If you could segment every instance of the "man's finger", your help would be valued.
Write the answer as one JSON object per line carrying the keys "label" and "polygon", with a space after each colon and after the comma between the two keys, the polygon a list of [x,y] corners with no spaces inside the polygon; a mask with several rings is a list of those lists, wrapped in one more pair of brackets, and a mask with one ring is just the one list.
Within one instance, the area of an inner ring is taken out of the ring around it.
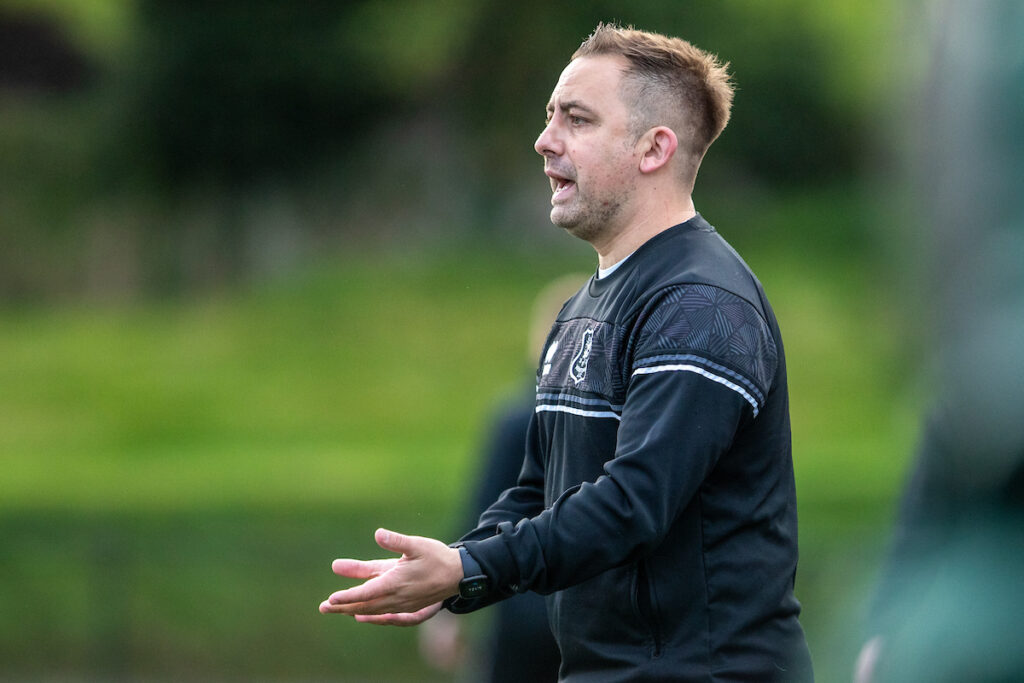
{"label": "man's finger", "polygon": [[403,626],[414,626],[419,624],[427,619],[421,616],[417,613],[394,613],[378,615],[354,615],[356,622],[380,625]]}
{"label": "man's finger", "polygon": [[371,579],[366,582],[354,587],[335,592],[329,596],[328,602],[333,605],[348,604],[366,602],[379,599],[383,597],[388,596],[390,592],[386,583],[378,579]]}
{"label": "man's finger", "polygon": [[440,603],[435,603],[413,613],[392,613],[376,615],[364,614],[358,614],[354,616],[355,620],[359,622],[384,625],[405,626],[414,626],[423,623],[435,615],[440,611]]}
{"label": "man's finger", "polygon": [[360,561],[346,558],[337,559],[332,562],[332,569],[335,574],[348,578],[359,579],[368,579],[376,577],[385,572],[393,566],[396,561],[395,559]]}
{"label": "man's finger", "polygon": [[387,550],[405,555],[412,555],[416,544],[414,537],[408,536],[381,528],[376,530],[375,535],[375,540],[381,548]]}
{"label": "man's finger", "polygon": [[362,615],[377,615],[402,612],[412,612],[411,608],[396,600],[386,597],[365,601],[355,601],[335,602],[330,598],[321,603],[320,611],[325,614],[342,614],[351,616]]}
{"label": "man's finger", "polygon": [[320,604],[320,612],[324,614],[343,614],[351,616],[362,615],[375,615],[397,611],[395,607],[391,605],[380,605],[376,602],[349,602],[337,604],[332,602],[328,599]]}

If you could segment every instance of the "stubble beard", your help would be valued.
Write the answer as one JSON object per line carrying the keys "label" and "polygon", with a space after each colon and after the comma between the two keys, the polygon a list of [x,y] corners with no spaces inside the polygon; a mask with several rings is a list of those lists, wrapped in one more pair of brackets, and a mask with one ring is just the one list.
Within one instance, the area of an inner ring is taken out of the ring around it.
{"label": "stubble beard", "polygon": [[581,195],[577,197],[571,206],[556,206],[552,208],[550,215],[551,222],[575,237],[591,243],[598,241],[606,234],[613,230],[617,218],[621,213],[626,192],[618,192],[601,200],[589,200]]}

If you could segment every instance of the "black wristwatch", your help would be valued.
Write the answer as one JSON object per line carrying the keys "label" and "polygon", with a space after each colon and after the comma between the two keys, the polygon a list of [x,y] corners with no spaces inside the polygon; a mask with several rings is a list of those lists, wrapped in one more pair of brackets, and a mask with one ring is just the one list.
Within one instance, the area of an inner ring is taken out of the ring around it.
{"label": "black wristwatch", "polygon": [[488,593],[490,589],[490,581],[474,558],[468,552],[465,547],[460,544],[455,546],[459,551],[465,577],[459,581],[459,596],[464,599],[475,599]]}
{"label": "black wristwatch", "polygon": [[472,576],[463,578],[459,583],[459,596],[464,599],[474,599],[482,596],[488,593],[490,589],[490,582],[487,576],[482,574]]}

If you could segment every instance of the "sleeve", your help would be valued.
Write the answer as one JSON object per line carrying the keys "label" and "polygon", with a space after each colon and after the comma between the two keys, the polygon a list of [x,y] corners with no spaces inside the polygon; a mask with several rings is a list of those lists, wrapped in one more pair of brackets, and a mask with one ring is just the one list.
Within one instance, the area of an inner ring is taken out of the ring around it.
{"label": "sleeve", "polygon": [[566,490],[549,508],[531,518],[515,520],[510,516],[492,516],[496,533],[465,538],[465,546],[491,579],[492,590],[502,594],[527,590],[547,593],[566,588],[649,552],[661,542],[680,511],[689,503],[721,455],[729,449],[742,421],[755,418],[767,395],[777,364],[777,354],[770,328],[752,304],[714,287],[694,286],[666,292],[639,322],[614,457],[605,464],[603,476]]}

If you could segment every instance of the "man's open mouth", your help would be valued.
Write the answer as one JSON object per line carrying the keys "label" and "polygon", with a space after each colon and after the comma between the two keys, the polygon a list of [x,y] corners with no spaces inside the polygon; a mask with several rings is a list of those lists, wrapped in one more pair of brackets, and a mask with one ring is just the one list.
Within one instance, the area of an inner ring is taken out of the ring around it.
{"label": "man's open mouth", "polygon": [[574,180],[549,173],[553,196],[553,201],[562,197],[563,197],[573,190],[576,184]]}

